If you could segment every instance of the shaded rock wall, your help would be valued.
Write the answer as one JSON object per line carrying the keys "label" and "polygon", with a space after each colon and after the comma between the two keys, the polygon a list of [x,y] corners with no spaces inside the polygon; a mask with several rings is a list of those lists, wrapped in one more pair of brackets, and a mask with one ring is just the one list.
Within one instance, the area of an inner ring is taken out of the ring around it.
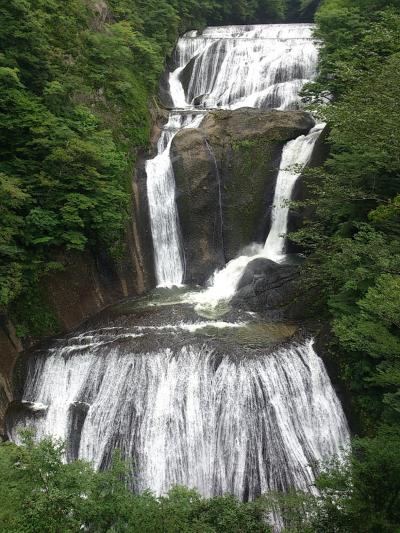
{"label": "shaded rock wall", "polygon": [[252,242],[263,242],[269,230],[271,209],[282,148],[287,141],[308,132],[314,123],[309,114],[301,111],[266,111],[249,108],[234,110],[223,110],[211,111],[206,116],[198,130],[182,129],[174,138],[171,149],[171,153],[177,189],[177,203],[180,219],[186,265],[185,283],[203,283],[213,271],[238,255],[241,249]]}
{"label": "shaded rock wall", "polygon": [[0,442],[4,434],[4,427],[3,423],[6,410],[9,403],[13,398],[12,375],[15,363],[22,348],[21,343],[16,336],[14,328],[11,322],[4,316],[0,316]]}
{"label": "shaded rock wall", "polygon": [[264,258],[257,258],[250,262],[247,266],[241,278],[235,295],[232,302],[235,307],[263,313],[271,320],[277,320],[303,318],[302,309],[298,314],[297,310],[298,280],[299,271],[297,265],[288,265],[275,263],[274,261]]}

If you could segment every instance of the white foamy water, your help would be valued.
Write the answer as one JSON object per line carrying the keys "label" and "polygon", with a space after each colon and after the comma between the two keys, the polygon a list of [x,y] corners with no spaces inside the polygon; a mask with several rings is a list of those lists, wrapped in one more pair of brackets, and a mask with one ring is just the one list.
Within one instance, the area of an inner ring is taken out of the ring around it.
{"label": "white foamy water", "polygon": [[109,464],[113,449],[119,447],[124,457],[133,459],[135,476],[134,488],[139,491],[148,488],[161,495],[175,484],[196,487],[205,497],[230,492],[241,498],[252,498],[267,490],[283,490],[291,487],[313,491],[314,463],[337,454],[348,444],[348,428],[343,412],[323,365],[309,341],[264,356],[248,357],[217,355],[207,346],[189,345],[175,351],[167,349],[149,353],[139,353],[119,348],[64,352],[65,348],[51,351],[46,357],[31,358],[23,399],[47,407],[41,415],[30,420],[40,437],[51,433],[69,442],[71,456],[90,460],[97,468]]}
{"label": "white foamy water", "polygon": [[307,24],[275,24],[269,25],[214,27],[206,28],[202,33],[190,32],[178,41],[175,57],[181,68],[192,60],[190,66],[190,79],[186,89],[185,102],[179,101],[187,106],[195,104],[208,108],[232,108],[247,107],[287,109],[298,107],[298,93],[305,83],[314,77],[318,52],[312,37],[313,25]]}
{"label": "white foamy water", "polygon": [[155,268],[158,286],[180,286],[183,280],[184,264],[180,240],[178,215],[175,200],[175,183],[170,154],[170,149],[173,137],[181,129],[187,127],[197,127],[204,115],[184,114],[172,113],[160,136],[157,147],[158,155],[154,158],[146,161],[147,187],[147,192],[154,249]]}
{"label": "white foamy water", "polygon": [[300,136],[286,144],[283,150],[275,191],[271,220],[271,227],[263,251],[264,256],[278,262],[284,258],[285,236],[287,229],[289,210],[289,202],[292,196],[293,189],[296,182],[305,166],[310,160],[314,146],[325,124],[321,123],[316,126],[306,135]]}

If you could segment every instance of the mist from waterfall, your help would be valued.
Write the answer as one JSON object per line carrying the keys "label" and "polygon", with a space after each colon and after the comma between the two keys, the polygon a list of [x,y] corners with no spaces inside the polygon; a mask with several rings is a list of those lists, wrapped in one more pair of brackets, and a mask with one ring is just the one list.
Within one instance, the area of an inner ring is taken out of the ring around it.
{"label": "mist from waterfall", "polygon": [[[266,109],[296,109],[299,105],[299,92],[305,83],[314,77],[318,52],[312,37],[313,24],[275,24],[273,25],[234,26],[207,28],[201,33],[195,31],[189,32],[179,39],[174,56],[175,69],[169,75],[170,96],[174,107],[158,141],[156,157],[146,161],[148,199],[155,261],[155,269],[158,286],[180,285],[184,278],[184,259],[180,237],[179,220],[175,200],[175,183],[170,154],[170,149],[173,137],[181,128],[195,128],[200,126],[205,109],[251,107]],[[188,68],[189,84],[182,82]]]}

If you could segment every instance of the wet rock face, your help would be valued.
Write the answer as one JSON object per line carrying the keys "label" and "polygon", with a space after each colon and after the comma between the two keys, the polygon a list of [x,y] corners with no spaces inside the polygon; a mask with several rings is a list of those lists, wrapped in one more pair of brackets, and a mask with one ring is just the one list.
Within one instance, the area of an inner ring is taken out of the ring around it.
{"label": "wet rock face", "polygon": [[[307,166],[309,168],[321,167],[328,157],[330,148],[328,142],[329,130],[328,126],[325,126],[316,142],[309,162]],[[302,227],[305,220],[309,219],[313,216],[312,207],[306,206],[298,209],[289,211],[288,222],[288,233],[297,231]],[[295,184],[292,195],[292,199],[295,201],[303,202],[311,197],[304,175],[301,175]],[[298,253],[304,250],[299,246],[287,239],[286,250],[289,253]]]}
{"label": "wet rock face", "polygon": [[177,203],[185,255],[186,269],[185,282],[202,284],[213,271],[238,255],[241,249],[251,242],[264,242],[270,226],[270,213],[273,201],[277,173],[283,145],[289,140],[308,132],[314,123],[309,114],[299,111],[265,111],[249,108],[234,110],[218,110],[208,113],[197,130],[185,129],[176,134],[172,144],[171,153],[177,192]]}
{"label": "wet rock face", "polygon": [[172,162],[174,167],[177,190],[177,201],[185,258],[185,282],[192,284],[203,284],[216,268],[222,268],[225,263],[223,252],[223,237],[221,225],[221,214],[219,202],[219,185],[216,164],[214,160],[203,131],[196,129],[190,129],[186,131],[178,133],[173,142]]}
{"label": "wet rock face", "polygon": [[22,349],[21,344],[16,335],[13,326],[4,316],[0,316],[0,443],[5,435],[4,418],[9,403],[13,398],[13,378],[12,376],[15,364],[19,353]]}
{"label": "wet rock face", "polygon": [[232,301],[233,306],[250,310],[267,313],[270,317],[275,319],[290,318],[296,318],[296,307],[298,303],[296,299],[298,295],[298,267],[294,265],[282,265],[265,258],[257,258],[249,263],[238,285],[237,291]]}

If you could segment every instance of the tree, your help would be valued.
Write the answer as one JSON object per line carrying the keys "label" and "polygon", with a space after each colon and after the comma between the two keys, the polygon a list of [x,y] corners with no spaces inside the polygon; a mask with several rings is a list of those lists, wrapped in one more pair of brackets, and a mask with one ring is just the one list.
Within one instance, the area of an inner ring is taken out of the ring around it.
{"label": "tree", "polygon": [[168,494],[157,498],[148,491],[136,495],[128,489],[132,481],[132,469],[116,452],[110,469],[95,472],[88,463],[82,461],[64,462],[65,447],[61,442],[47,438],[36,443],[31,433],[24,432],[21,447],[10,443],[0,444],[0,469],[2,481],[0,485],[0,526],[3,533],[55,533],[61,531],[65,533],[75,533],[81,530],[98,533],[115,532],[148,533],[268,533],[270,529],[264,520],[263,508],[254,503],[242,503],[230,495],[204,499],[194,490],[178,487],[172,488]]}

